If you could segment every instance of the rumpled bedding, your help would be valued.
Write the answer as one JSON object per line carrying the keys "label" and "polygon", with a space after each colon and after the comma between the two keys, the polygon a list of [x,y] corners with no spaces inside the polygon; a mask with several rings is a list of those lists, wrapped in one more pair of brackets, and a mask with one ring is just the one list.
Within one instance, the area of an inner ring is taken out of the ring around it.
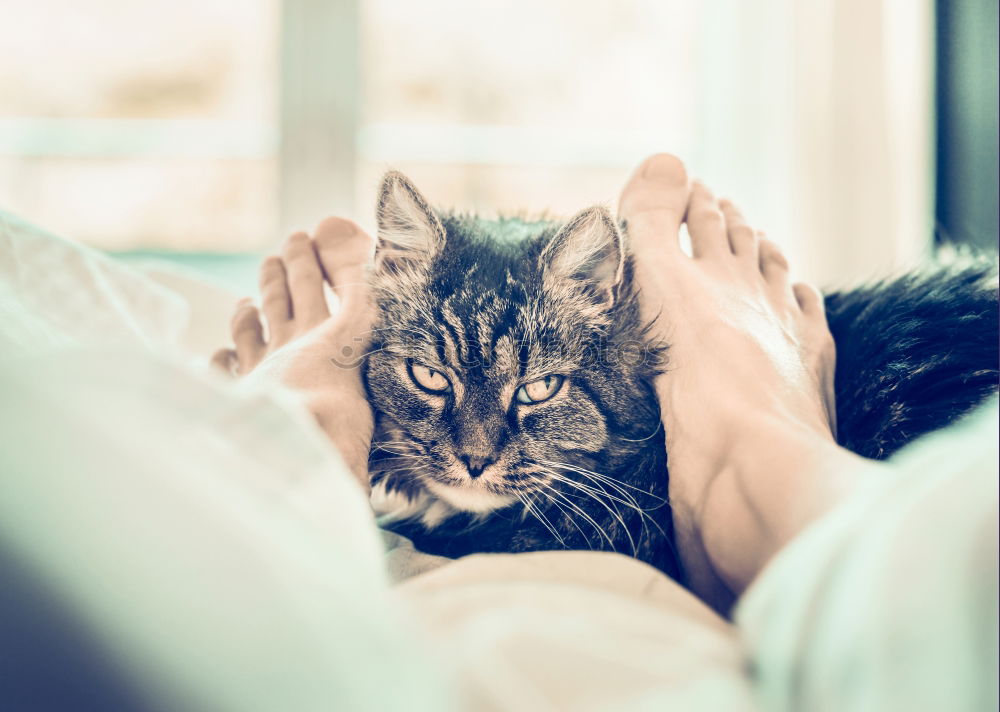
{"label": "rumpled bedding", "polygon": [[[90,629],[119,670],[166,710],[532,710],[978,709],[996,699],[996,546],[982,543],[996,528],[996,447],[982,433],[997,424],[995,408],[961,436],[966,458],[956,458],[946,438],[931,447],[951,454],[937,479],[921,486],[918,454],[898,473],[889,469],[870,492],[817,524],[772,562],[739,606],[735,625],[719,617],[676,584],[642,563],[612,553],[572,552],[472,556],[453,562],[427,558],[395,540],[388,555],[367,503],[333,448],[294,399],[277,390],[249,389],[192,366],[182,336],[193,303],[106,257],[0,213],[0,548],[29,566]],[[954,557],[947,580],[924,586],[916,561],[935,567],[960,546],[972,547],[966,558]],[[928,622],[928,636],[941,636],[950,659],[912,637],[913,618]],[[900,504],[881,527],[868,527],[901,490],[920,516]],[[963,672],[941,697],[926,692],[961,663]],[[887,551],[912,568],[881,568]],[[393,586],[390,566],[409,575]],[[992,486],[982,472],[992,464]]]}
{"label": "rumpled bedding", "polygon": [[188,322],[190,307],[181,296],[159,286],[143,275],[91,249],[54,235],[0,209],[0,329],[6,350],[35,350],[59,346],[109,344],[151,345],[176,343]]}

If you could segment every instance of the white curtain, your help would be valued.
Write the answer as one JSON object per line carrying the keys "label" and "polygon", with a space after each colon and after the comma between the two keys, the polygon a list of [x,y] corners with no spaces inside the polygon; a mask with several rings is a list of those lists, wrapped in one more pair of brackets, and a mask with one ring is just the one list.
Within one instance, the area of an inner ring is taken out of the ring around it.
{"label": "white curtain", "polygon": [[724,0],[705,3],[699,31],[703,47],[704,94],[699,98],[703,132],[693,168],[747,207],[750,219],[765,228],[786,250],[798,275],[826,286],[844,285],[911,266],[929,250],[933,234],[933,11],[931,0],[756,0]]}

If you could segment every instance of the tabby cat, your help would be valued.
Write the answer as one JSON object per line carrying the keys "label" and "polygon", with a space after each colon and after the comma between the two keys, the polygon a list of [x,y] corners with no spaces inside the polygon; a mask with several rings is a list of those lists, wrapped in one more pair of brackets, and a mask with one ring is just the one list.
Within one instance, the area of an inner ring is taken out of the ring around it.
{"label": "tabby cat", "polygon": [[[652,341],[640,316],[624,234],[605,208],[587,208],[564,224],[516,219],[489,220],[435,211],[404,176],[392,171],[383,179],[378,206],[378,238],[373,278],[378,310],[373,347],[365,365],[365,382],[377,422],[369,463],[374,501],[384,526],[410,538],[421,551],[449,556],[480,552],[515,552],[561,548],[611,550],[634,556],[679,579],[682,571],[673,543],[664,437],[652,380],[669,365],[668,345]],[[826,297],[829,323],[837,344],[836,397],[840,444],[866,457],[885,458],[916,437],[954,421],[998,389],[998,304],[995,260],[955,268],[910,275]]]}

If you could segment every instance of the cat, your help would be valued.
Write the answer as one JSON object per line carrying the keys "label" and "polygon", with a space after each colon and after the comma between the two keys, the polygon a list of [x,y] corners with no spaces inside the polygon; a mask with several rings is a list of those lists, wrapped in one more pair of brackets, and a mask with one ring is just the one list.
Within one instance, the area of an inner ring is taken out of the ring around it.
{"label": "cat", "polygon": [[[669,344],[657,342],[640,316],[626,232],[604,207],[588,208],[564,223],[508,218],[489,220],[434,210],[405,176],[391,171],[382,180],[377,209],[378,232],[372,282],[378,308],[372,346],[364,367],[364,382],[377,420],[369,462],[373,501],[383,526],[411,539],[419,551],[453,557],[473,553],[568,549],[610,550],[633,556],[682,581],[683,571],[674,545],[664,435],[652,380],[669,368]],[[957,420],[998,389],[998,313],[996,260],[972,260],[965,266],[913,274],[826,296],[828,320],[837,345],[836,395],[839,443],[865,457],[885,459],[914,438]]]}

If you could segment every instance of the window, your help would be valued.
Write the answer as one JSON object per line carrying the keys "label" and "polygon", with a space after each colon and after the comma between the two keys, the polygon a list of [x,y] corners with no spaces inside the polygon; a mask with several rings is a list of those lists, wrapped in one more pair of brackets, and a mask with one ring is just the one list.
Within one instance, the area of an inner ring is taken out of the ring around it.
{"label": "window", "polygon": [[[0,123],[0,196],[12,208],[55,230],[104,248],[166,247],[182,250],[249,251],[273,243],[278,228],[306,227],[327,212],[347,212],[370,220],[379,175],[390,165],[408,172],[434,202],[467,210],[568,214],[594,202],[609,202],[630,165],[658,145],[691,150],[695,138],[692,3],[642,0],[584,6],[570,0],[463,3],[452,0],[341,2],[321,0],[236,0],[73,3],[69,0],[21,1],[17,21],[0,27],[6,61],[0,71],[0,91],[6,98]],[[278,47],[284,31],[284,61]],[[282,157],[281,121],[286,133]]]}
{"label": "window", "polygon": [[608,4],[572,0],[220,0],[97,0],[82,5],[68,0],[15,0],[14,22],[0,23],[0,204],[54,231],[115,251],[141,248],[248,253],[270,248],[290,229],[309,229],[326,214],[346,214],[371,230],[378,177],[388,166],[403,170],[436,205],[486,213],[570,214],[593,203],[612,203],[633,165],[647,153],[665,149],[683,155],[693,173],[744,205],[749,218],[782,244],[802,277],[826,283],[876,276],[913,263],[933,243],[932,0],[879,0],[863,3],[744,2],[740,0],[622,0]]}
{"label": "window", "polygon": [[446,0],[409,3],[396,0],[373,0],[363,5],[364,96],[359,144],[359,207],[371,205],[377,175],[390,163],[409,173],[432,200],[460,208],[487,212],[546,211],[566,216],[592,203],[613,201],[627,171],[646,154],[663,145],[690,156],[696,144],[697,73],[692,61],[696,48],[697,4],[679,0],[626,0],[614,3],[579,3],[574,0],[462,3]]}
{"label": "window", "polygon": [[80,3],[69,0],[14,0],[15,8],[5,7],[5,21],[0,24],[0,149],[0,204],[54,231],[105,248],[166,247],[183,250],[249,250],[268,244],[277,226],[277,3],[273,0],[108,0]]}

